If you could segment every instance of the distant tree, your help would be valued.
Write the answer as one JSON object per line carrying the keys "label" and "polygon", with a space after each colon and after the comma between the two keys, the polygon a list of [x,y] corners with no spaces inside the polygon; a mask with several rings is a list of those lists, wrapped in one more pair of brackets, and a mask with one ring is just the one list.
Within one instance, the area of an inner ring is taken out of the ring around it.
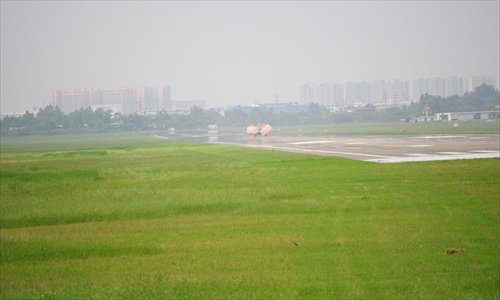
{"label": "distant tree", "polygon": [[241,110],[230,110],[232,111],[227,111],[224,113],[224,117],[220,118],[220,125],[231,127],[247,126],[249,122],[254,122],[256,121],[251,121],[249,115]]}
{"label": "distant tree", "polygon": [[0,128],[2,132],[3,133],[7,132],[13,128],[19,128],[24,127],[24,124],[22,118],[18,118],[13,116],[7,116],[1,120],[0,121]]}
{"label": "distant tree", "polygon": [[249,123],[271,123],[273,119],[273,112],[269,109],[258,107],[254,107],[249,113],[248,115]]}
{"label": "distant tree", "polygon": [[22,118],[22,122],[24,126],[31,129],[35,127],[36,125],[37,120],[36,119],[34,113],[30,113],[29,111],[26,111]]}
{"label": "distant tree", "polygon": [[474,92],[468,93],[462,96],[450,96],[445,98],[441,97],[426,95],[422,95],[418,104],[417,108],[413,106],[408,107],[412,110],[412,114],[419,113],[416,115],[421,115],[425,105],[428,104],[433,113],[448,112],[459,112],[472,111],[491,110],[495,108],[495,106],[500,105],[499,91],[490,86],[484,84],[476,88]]}
{"label": "distant tree", "polygon": [[201,108],[197,106],[195,106],[191,109],[190,113],[187,118],[187,122],[186,126],[190,128],[202,128],[207,127],[208,123],[207,121],[207,117],[205,111]]}
{"label": "distant tree", "polygon": [[36,117],[37,121],[37,129],[45,130],[49,130],[63,127],[64,121],[64,114],[57,106],[55,107],[49,105],[44,108],[40,109]]}
{"label": "distant tree", "polygon": [[159,114],[156,117],[156,121],[158,128],[162,129],[166,129],[170,127],[174,127],[172,125],[172,119],[168,113],[164,110],[161,111],[157,113]]}
{"label": "distant tree", "polygon": [[325,108],[324,108],[317,103],[311,103],[308,108],[307,112],[307,116],[306,118],[308,123],[313,123],[311,124],[317,123],[321,123],[328,119],[327,118],[329,113]]}
{"label": "distant tree", "polygon": [[498,101],[499,92],[491,85],[486,85],[484,82],[483,84],[477,87],[473,93],[474,95],[478,97],[487,99],[491,97],[495,98],[496,97]]}

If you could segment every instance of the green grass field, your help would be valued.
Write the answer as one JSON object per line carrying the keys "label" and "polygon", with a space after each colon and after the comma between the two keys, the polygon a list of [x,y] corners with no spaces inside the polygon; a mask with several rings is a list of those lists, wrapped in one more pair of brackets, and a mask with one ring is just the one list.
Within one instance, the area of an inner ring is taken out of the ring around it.
{"label": "green grass field", "polygon": [[[167,142],[142,135],[121,135],[114,136],[2,137],[0,173],[0,299],[11,299],[200,298],[269,298],[474,299],[500,299],[499,275],[500,261],[500,159],[491,159],[392,164],[379,164],[343,159],[215,145]],[[446,248],[465,249],[465,254],[445,255]]]}

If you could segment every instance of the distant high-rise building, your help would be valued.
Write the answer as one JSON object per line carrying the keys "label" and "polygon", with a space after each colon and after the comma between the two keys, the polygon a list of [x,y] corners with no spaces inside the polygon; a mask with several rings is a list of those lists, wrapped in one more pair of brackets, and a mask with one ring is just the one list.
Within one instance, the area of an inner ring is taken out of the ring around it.
{"label": "distant high-rise building", "polygon": [[185,101],[173,101],[172,106],[173,104],[173,109],[174,111],[185,112],[189,111],[195,107],[202,108],[200,109],[205,109],[205,101],[201,100],[189,100]]}
{"label": "distant high-rise building", "polygon": [[390,82],[387,82],[385,86],[386,90],[386,94],[387,102],[390,103],[394,103],[394,104],[402,102],[407,102],[409,99],[409,83],[406,81],[402,81],[398,79]]}
{"label": "distant high-rise building", "polygon": [[315,86],[310,84],[306,84],[301,87],[300,92],[301,97],[300,98],[301,103],[317,102],[316,101],[316,95]]}
{"label": "distant high-rise building", "polygon": [[483,84],[483,83],[488,85],[495,86],[495,77],[493,76],[470,76],[465,78],[464,79],[464,92],[472,92],[476,89],[475,88]]}
{"label": "distant high-rise building", "polygon": [[434,96],[445,97],[445,82],[443,78],[431,78],[427,80],[427,82],[428,94]]}
{"label": "distant high-rise building", "polygon": [[476,87],[480,86],[482,83],[481,76],[471,76],[464,78],[464,92],[468,92],[469,93],[474,91]]}
{"label": "distant high-rise building", "polygon": [[133,100],[131,104],[131,108],[136,112],[144,113],[146,111],[145,100],[145,86],[138,86],[132,88],[130,93]]}
{"label": "distant high-rise building", "polygon": [[301,88],[301,101],[318,103],[324,106],[331,107],[340,107],[366,103],[389,104],[403,104],[411,101],[419,101],[421,96],[427,94],[433,96],[446,97],[454,95],[462,95],[466,92],[473,92],[475,88],[484,83],[490,85],[495,86],[496,80],[495,76],[473,76],[462,78],[455,76],[451,76],[446,78],[422,78],[413,80],[411,87],[408,81],[398,79],[390,81],[359,82],[333,83],[325,83],[318,85],[305,84]]}
{"label": "distant high-rise building", "polygon": [[74,89],[54,90],[49,93],[49,103],[54,106],[58,106],[62,112],[67,113],[77,110],[81,108],[91,106],[91,100],[92,98],[91,93],[91,89],[87,89]]}
{"label": "distant high-rise building", "polygon": [[371,83],[371,101],[374,103],[385,103],[386,101],[385,81],[376,81]]}
{"label": "distant high-rise building", "polygon": [[419,100],[421,96],[428,93],[427,79],[417,79],[413,81],[413,85],[412,100],[417,101]]}
{"label": "distant high-rise building", "polygon": [[125,114],[130,113],[126,110],[129,107],[128,102],[130,101],[129,96],[129,88],[107,88],[102,90],[102,104],[98,106],[93,104],[93,109],[101,108],[104,110],[110,110],[118,113]]}
{"label": "distant high-rise building", "polygon": [[331,83],[323,83],[319,85],[318,84],[316,93],[317,95],[317,102],[321,105],[327,107],[333,106],[333,87]]}
{"label": "distant high-rise building", "polygon": [[332,86],[333,106],[338,107],[339,107],[343,106],[344,100],[344,92],[343,85],[339,83],[333,83]]}
{"label": "distant high-rise building", "polygon": [[163,86],[155,86],[153,87],[145,87],[144,92],[144,103],[146,112],[155,112],[163,110],[168,110],[170,107],[170,88]]}
{"label": "distant high-rise building", "polygon": [[348,106],[353,105],[357,102],[358,98],[357,91],[357,84],[353,82],[346,82],[344,85],[344,106]]}
{"label": "distant high-rise building", "polygon": [[402,84],[401,91],[402,92],[400,101],[406,102],[410,101],[410,85],[408,81],[402,81],[401,84]]}
{"label": "distant high-rise building", "polygon": [[69,113],[78,109],[90,107],[93,109],[98,109],[109,110],[116,113],[129,114],[138,112],[143,113],[164,110],[171,108],[170,88],[165,86],[141,86],[139,87],[95,88],[53,90],[49,94],[49,101],[53,106],[57,106],[65,113]]}
{"label": "distant high-rise building", "polygon": [[481,76],[481,84],[485,83],[483,84],[489,85],[495,87],[496,83],[496,80],[494,76]]}
{"label": "distant high-rise building", "polygon": [[367,82],[361,82],[357,84],[357,99],[360,103],[364,103],[364,104],[372,102],[371,101],[371,85]]}
{"label": "distant high-rise building", "polygon": [[446,78],[445,95],[447,97],[457,95],[463,95],[463,79],[455,76],[450,77]]}
{"label": "distant high-rise building", "polygon": [[49,93],[49,99],[48,101],[51,106],[56,107],[58,104],[58,100],[61,96],[60,95],[61,91],[59,90],[51,90]]}

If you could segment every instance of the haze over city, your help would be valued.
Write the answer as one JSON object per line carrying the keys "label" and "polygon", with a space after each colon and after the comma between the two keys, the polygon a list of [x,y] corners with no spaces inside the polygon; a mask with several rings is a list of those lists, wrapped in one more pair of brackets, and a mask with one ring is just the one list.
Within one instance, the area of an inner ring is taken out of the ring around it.
{"label": "haze over city", "polygon": [[163,85],[171,87],[171,98],[177,100],[204,100],[208,107],[273,102],[277,93],[282,101],[299,101],[301,86],[308,83],[389,80],[457,76],[490,75],[500,79],[500,21],[498,1],[392,2],[373,1],[345,2],[256,1],[226,2],[207,1],[174,2],[102,2],[1,1],[1,113],[23,111],[48,104],[50,90],[62,89],[146,85]]}

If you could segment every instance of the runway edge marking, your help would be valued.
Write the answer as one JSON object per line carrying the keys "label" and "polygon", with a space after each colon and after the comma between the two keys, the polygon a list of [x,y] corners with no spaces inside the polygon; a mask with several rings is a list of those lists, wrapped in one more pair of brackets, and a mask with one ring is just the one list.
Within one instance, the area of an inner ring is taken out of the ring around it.
{"label": "runway edge marking", "polygon": [[212,144],[221,144],[226,145],[239,146],[251,148],[255,148],[267,150],[280,150],[289,152],[310,153],[324,154],[349,155],[369,157],[380,158],[391,158],[391,156],[379,155],[350,152],[342,152],[322,150],[306,149],[287,147],[278,146],[262,145],[250,145],[234,143],[222,142],[215,142]]}
{"label": "runway edge marking", "polygon": [[475,159],[490,158],[500,158],[500,151],[495,153],[472,153],[461,155],[435,155],[419,156],[407,157],[409,156],[404,157],[398,156],[386,158],[378,159],[373,159],[363,160],[368,162],[385,163],[415,162],[431,161],[450,160]]}

